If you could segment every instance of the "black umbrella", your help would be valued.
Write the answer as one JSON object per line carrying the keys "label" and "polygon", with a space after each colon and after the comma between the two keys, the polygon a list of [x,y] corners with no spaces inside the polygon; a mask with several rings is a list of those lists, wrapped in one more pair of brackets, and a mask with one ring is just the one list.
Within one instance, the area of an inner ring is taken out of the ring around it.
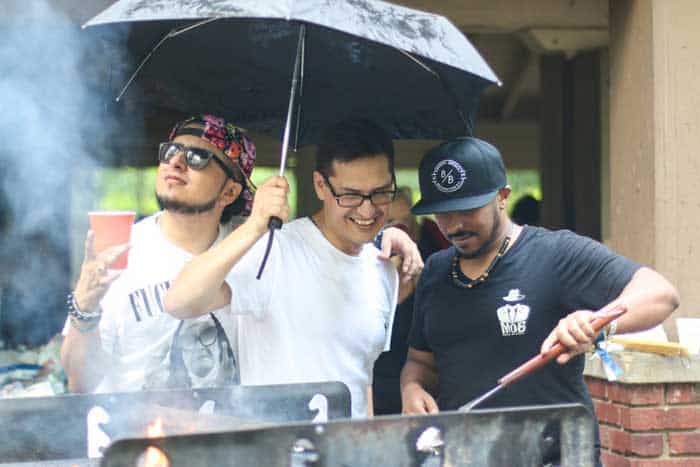
{"label": "black umbrella", "polygon": [[223,115],[248,128],[270,132],[279,131],[284,120],[280,175],[284,172],[289,141],[295,145],[313,141],[322,127],[347,115],[361,115],[382,123],[398,138],[441,138],[471,134],[478,98],[485,87],[499,81],[465,36],[443,17],[375,0],[119,0],[84,26],[99,26],[103,30],[123,27],[123,23],[131,23],[127,44],[131,53],[145,58],[117,97],[189,113],[215,113]]}

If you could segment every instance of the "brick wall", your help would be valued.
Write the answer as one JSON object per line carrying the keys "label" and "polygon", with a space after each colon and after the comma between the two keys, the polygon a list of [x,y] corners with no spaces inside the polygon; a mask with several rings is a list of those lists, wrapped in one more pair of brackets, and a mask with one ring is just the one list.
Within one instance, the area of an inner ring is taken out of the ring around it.
{"label": "brick wall", "polygon": [[676,383],[630,384],[613,383],[587,375],[586,381],[593,400],[599,423],[602,448],[601,457],[605,467],[700,467],[700,383]]}

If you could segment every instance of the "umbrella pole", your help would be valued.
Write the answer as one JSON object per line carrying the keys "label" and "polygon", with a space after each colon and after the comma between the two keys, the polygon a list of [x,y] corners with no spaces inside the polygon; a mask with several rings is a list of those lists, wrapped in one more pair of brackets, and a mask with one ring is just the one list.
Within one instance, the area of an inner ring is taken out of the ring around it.
{"label": "umbrella pole", "polygon": [[299,87],[299,76],[304,73],[301,69],[301,62],[302,64],[306,32],[306,25],[301,23],[294,68],[292,79],[288,109],[285,126],[282,147],[279,174],[281,177],[285,172],[289,143],[292,117],[294,112],[297,91]]}
{"label": "umbrella pole", "polygon": [[[295,104],[303,55],[306,32],[306,25],[302,23],[300,27],[298,42],[293,73],[287,114],[284,131],[281,153],[279,175],[283,176],[285,171],[288,152],[291,127],[291,122]],[[259,281],[263,272],[273,243],[274,231],[281,228],[283,223],[281,219],[277,217],[271,217],[268,224],[269,232],[269,236],[267,245],[263,259],[260,268],[256,277]]]}
{"label": "umbrella pole", "polygon": [[301,43],[301,56],[299,82],[298,90],[299,96],[296,106],[297,109],[295,121],[295,127],[294,144],[293,149],[295,153],[298,151],[300,136],[300,130],[302,109],[302,105],[304,86],[305,57],[306,40],[304,32],[304,39]]}

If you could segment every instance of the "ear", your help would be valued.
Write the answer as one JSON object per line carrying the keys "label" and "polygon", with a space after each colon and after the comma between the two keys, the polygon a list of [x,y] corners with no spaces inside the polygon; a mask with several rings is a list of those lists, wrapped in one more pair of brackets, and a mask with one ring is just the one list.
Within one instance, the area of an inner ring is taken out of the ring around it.
{"label": "ear", "polygon": [[512,189],[510,185],[506,185],[506,186],[499,190],[499,195],[498,193],[499,200],[503,203],[505,203],[510,195],[512,191]]}
{"label": "ear", "polygon": [[318,171],[313,171],[313,183],[314,189],[319,200],[324,201],[326,196],[325,189],[324,191],[325,183],[323,177]]}
{"label": "ear", "polygon": [[243,189],[242,184],[233,180],[229,178],[226,182],[222,191],[219,198],[219,203],[220,201],[222,207],[225,207],[236,201]]}

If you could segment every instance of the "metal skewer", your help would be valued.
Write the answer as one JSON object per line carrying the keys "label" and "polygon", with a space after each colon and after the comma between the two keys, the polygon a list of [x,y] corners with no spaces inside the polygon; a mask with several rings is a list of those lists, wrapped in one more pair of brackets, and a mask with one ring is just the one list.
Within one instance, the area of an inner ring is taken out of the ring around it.
{"label": "metal skewer", "polygon": [[[542,367],[559,356],[567,352],[568,349],[561,342],[556,342],[546,353],[537,355],[515,369],[498,380],[498,385],[482,395],[476,398],[459,408],[459,411],[466,412],[488,399],[505,387]],[[614,302],[595,312],[593,320],[591,324],[596,333],[598,332],[615,319],[627,312],[628,308],[627,304],[623,302]]]}

